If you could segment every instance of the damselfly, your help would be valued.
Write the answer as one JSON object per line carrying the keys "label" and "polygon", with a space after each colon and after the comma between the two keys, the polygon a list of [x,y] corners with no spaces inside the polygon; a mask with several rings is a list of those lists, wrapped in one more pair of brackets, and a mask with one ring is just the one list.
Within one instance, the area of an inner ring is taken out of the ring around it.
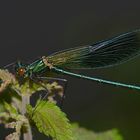
{"label": "damselfly", "polygon": [[[58,52],[46,57],[45,56],[40,59],[39,59],[28,65],[26,65],[21,62],[17,62],[15,69],[18,76],[24,78],[28,78],[32,79],[37,78],[41,75],[45,73],[47,76],[47,73],[52,72],[62,74],[64,74],[85,79],[99,82],[128,88],[140,90],[140,86],[133,85],[116,82],[102,79],[83,75],[76,73],[72,72],[72,70],[77,69],[95,69],[113,66],[122,63],[131,59],[140,54],[140,29],[138,30],[137,30],[120,35],[113,38],[95,43],[94,44],[81,47],[74,48]],[[53,78],[56,79],[57,81],[57,78]]]}

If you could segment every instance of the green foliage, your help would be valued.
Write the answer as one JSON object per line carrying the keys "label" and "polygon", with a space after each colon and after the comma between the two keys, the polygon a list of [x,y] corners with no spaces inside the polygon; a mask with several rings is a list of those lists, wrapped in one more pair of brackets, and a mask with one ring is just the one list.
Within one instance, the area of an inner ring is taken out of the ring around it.
{"label": "green foliage", "polygon": [[29,126],[28,119],[24,116],[19,114],[19,113],[15,107],[10,104],[8,104],[8,103],[4,101],[3,103],[6,111],[5,112],[1,112],[0,115],[0,119],[3,124],[5,124],[5,128],[10,128],[15,129],[15,132],[12,133],[7,136],[6,135],[6,140],[19,140],[21,134],[21,130],[23,127],[28,128]]}
{"label": "green foliage", "polygon": [[122,136],[119,134],[117,129],[115,129],[109,130],[104,132],[96,133],[92,131],[78,126],[79,125],[74,124],[73,127],[74,140],[123,140]]}
{"label": "green foliage", "polygon": [[[30,129],[33,123],[35,124],[39,131],[47,136],[51,137],[55,140],[122,140],[122,137],[121,137],[116,129],[110,130],[105,132],[97,133],[93,132],[93,131],[82,128],[77,125],[71,125],[64,112],[61,111],[59,107],[54,103],[56,102],[54,99],[54,93],[57,93],[61,98],[63,94],[63,88],[56,82],[51,83],[51,84],[46,81],[45,80],[42,84],[47,88],[49,92],[48,100],[44,101],[38,100],[35,107],[34,108],[30,105],[29,101],[32,94],[33,94],[37,91],[43,90],[43,87],[38,84],[34,83],[28,79],[25,79],[24,83],[21,86],[15,76],[10,73],[9,72],[4,70],[0,70],[0,123],[4,124],[6,128],[12,128],[16,131],[6,136],[6,139],[15,140],[19,140],[21,135],[21,131],[25,136],[26,133],[31,134],[29,135],[31,136],[25,138],[25,139],[32,140],[31,133],[30,133],[31,129]],[[27,110],[26,108],[27,105]]]}
{"label": "green foliage", "polygon": [[65,114],[61,111],[59,107],[58,107],[53,103],[45,101],[38,101],[37,106],[34,106],[36,107],[32,109],[31,106],[28,105],[28,111],[29,115],[31,118],[35,123],[37,127],[40,132],[46,134],[44,135],[50,136],[54,139],[59,140],[73,140],[72,132],[71,127],[71,126],[68,119],[67,119]]}
{"label": "green foliage", "polygon": [[4,106],[7,111],[11,114],[19,115],[18,114],[18,113],[17,109],[13,106],[5,102],[4,101]]}

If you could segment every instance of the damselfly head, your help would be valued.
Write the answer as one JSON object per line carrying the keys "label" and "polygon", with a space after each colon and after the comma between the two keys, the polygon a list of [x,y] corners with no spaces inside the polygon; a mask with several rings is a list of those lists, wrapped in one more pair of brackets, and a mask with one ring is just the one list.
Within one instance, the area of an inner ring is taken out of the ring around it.
{"label": "damselfly head", "polygon": [[26,66],[19,61],[18,61],[15,66],[15,69],[17,76],[21,77],[25,77],[26,71]]}

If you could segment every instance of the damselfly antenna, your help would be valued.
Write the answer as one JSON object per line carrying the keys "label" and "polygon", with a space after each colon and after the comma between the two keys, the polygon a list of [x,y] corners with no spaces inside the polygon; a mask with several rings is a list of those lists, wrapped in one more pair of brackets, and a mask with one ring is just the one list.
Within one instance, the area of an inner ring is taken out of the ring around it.
{"label": "damselfly antenna", "polygon": [[11,62],[13,63],[8,64],[3,67],[5,69],[11,66],[13,66],[17,63],[15,62]]}

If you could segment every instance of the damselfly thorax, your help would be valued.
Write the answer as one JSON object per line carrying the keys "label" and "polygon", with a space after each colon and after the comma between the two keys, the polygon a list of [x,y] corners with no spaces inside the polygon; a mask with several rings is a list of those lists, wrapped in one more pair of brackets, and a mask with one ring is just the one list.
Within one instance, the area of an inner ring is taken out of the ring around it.
{"label": "damselfly thorax", "polygon": [[15,69],[17,76],[24,78],[35,76],[39,76],[45,72],[47,73],[47,72],[51,71],[51,70],[53,66],[52,64],[48,62],[46,57],[44,55],[41,59],[37,60],[32,63],[28,65],[24,64],[20,61],[17,62],[15,66]]}

